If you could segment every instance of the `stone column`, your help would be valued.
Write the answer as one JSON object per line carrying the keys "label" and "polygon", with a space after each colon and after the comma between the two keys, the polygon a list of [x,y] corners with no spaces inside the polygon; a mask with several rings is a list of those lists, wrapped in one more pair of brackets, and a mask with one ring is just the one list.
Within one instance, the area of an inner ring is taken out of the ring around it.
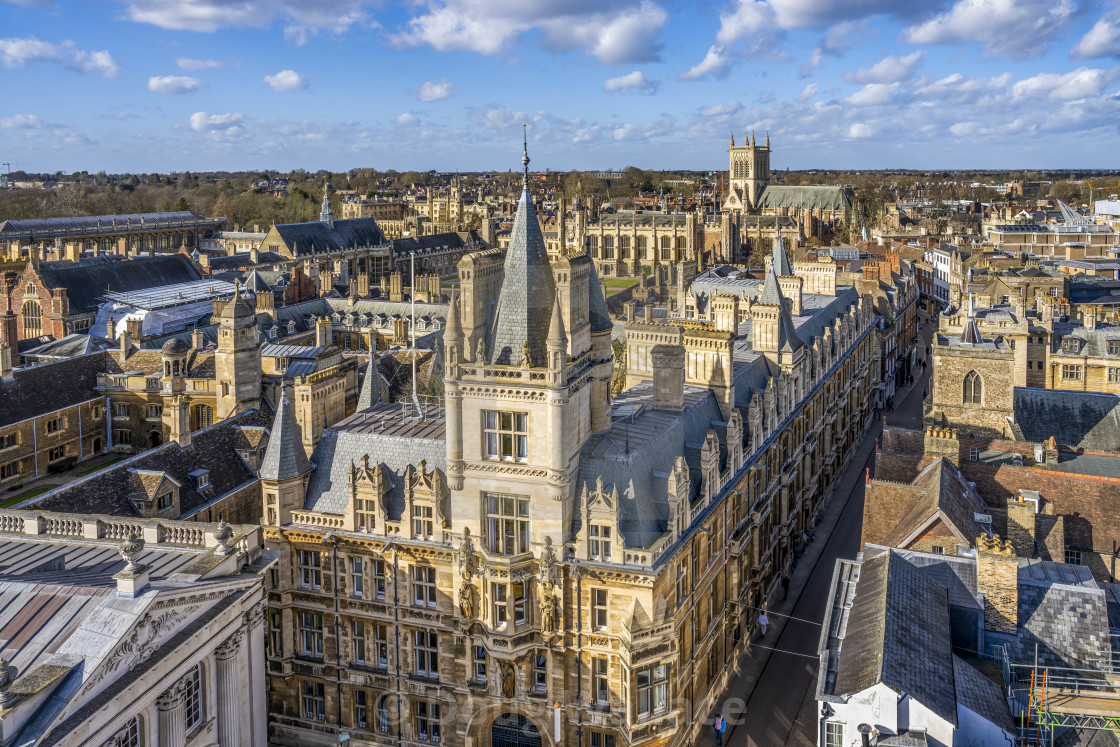
{"label": "stone column", "polygon": [[217,676],[218,732],[219,744],[223,747],[235,747],[242,744],[242,729],[245,724],[245,710],[242,706],[247,694],[239,685],[238,676],[242,663],[242,628],[238,630],[215,650]]}
{"label": "stone column", "polygon": [[266,747],[268,743],[268,710],[267,693],[264,619],[265,609],[263,602],[254,606],[244,617],[247,638],[249,707],[250,712],[251,738],[247,743],[256,747]]}
{"label": "stone column", "polygon": [[180,680],[161,694],[157,699],[158,715],[159,743],[160,747],[185,747],[185,731],[184,694],[185,682]]}

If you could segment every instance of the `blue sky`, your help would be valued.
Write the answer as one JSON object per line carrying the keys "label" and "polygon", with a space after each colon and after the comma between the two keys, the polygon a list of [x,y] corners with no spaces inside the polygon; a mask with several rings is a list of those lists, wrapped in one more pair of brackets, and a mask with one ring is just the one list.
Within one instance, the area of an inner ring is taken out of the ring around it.
{"label": "blue sky", "polygon": [[29,171],[149,171],[348,168],[468,170],[518,168],[522,122],[529,123],[533,168],[725,168],[728,136],[771,132],[774,168],[1120,168],[1120,0],[731,0],[726,4],[662,0],[0,0],[0,160]]}

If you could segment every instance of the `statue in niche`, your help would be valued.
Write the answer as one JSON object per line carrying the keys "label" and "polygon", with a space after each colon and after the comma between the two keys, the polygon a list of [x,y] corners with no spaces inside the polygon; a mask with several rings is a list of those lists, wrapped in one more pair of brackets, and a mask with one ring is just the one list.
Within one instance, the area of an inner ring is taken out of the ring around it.
{"label": "statue in niche", "polygon": [[551,538],[546,536],[545,541],[545,545],[543,549],[539,560],[540,574],[540,579],[542,584],[546,590],[550,590],[555,583],[557,570],[556,567],[556,561]]}
{"label": "statue in niche", "polygon": [[502,697],[505,699],[512,699],[516,696],[515,666],[513,662],[509,661],[499,661],[501,676],[501,685]]}
{"label": "statue in niche", "polygon": [[464,581],[459,592],[459,607],[462,617],[469,622],[474,620],[475,614],[473,587],[470,583]]}
{"label": "statue in niche", "polygon": [[540,602],[541,624],[541,633],[547,639],[554,631],[554,602],[552,596],[547,594]]}

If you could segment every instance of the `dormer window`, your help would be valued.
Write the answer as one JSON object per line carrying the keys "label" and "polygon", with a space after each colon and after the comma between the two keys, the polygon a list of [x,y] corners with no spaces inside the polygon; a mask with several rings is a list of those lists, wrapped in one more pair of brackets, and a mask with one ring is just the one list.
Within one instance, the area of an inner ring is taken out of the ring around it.
{"label": "dormer window", "polygon": [[294,322],[290,320],[287,324],[287,334],[292,334],[296,331],[296,326]]}
{"label": "dormer window", "polygon": [[589,528],[589,558],[592,560],[608,562],[611,560],[611,547],[612,527],[604,524],[591,524]]}
{"label": "dormer window", "polygon": [[1079,338],[1075,337],[1067,337],[1062,340],[1062,351],[1066,353],[1079,353],[1081,342]]}
{"label": "dormer window", "polygon": [[158,496],[156,500],[157,504],[157,508],[160,512],[171,508],[173,504],[173,492],[166,492]]}
{"label": "dormer window", "polygon": [[1107,342],[1109,355],[1116,355],[1120,356],[1120,340],[1113,339],[1109,339]]}
{"label": "dormer window", "polygon": [[276,340],[278,333],[278,329],[275,325],[269,329],[268,334],[270,339]]}
{"label": "dormer window", "polygon": [[199,469],[189,473],[192,482],[197,490],[202,490],[211,486],[209,475],[209,470],[203,469]]}

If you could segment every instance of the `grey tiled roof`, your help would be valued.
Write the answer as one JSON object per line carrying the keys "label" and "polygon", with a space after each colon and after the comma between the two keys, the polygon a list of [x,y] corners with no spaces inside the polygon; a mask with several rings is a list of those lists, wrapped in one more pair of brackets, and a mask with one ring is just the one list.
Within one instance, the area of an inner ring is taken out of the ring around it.
{"label": "grey tiled roof", "polygon": [[488,359],[492,364],[523,365],[523,343],[528,343],[531,362],[540,365],[546,360],[545,342],[548,331],[554,292],[553,278],[534,205],[526,184],[517,208],[509,246],[505,257],[503,278],[493,323],[488,335]]}
{"label": "grey tiled roof", "polygon": [[200,221],[210,223],[211,219],[204,218],[190,211],[172,211],[129,214],[30,219],[17,219],[0,222],[0,234],[31,232],[38,233],[100,229],[107,230],[114,226],[121,230],[127,225],[139,229],[142,223],[145,228],[153,228],[159,226],[174,226],[183,223],[188,224]]}
{"label": "grey tiled roof", "polygon": [[96,387],[98,373],[119,372],[120,368],[109,352],[97,352],[23,368],[14,369],[12,380],[0,380],[0,427],[11,425],[32,417],[45,414],[100,397]]}
{"label": "grey tiled roof", "polygon": [[332,225],[319,221],[275,225],[276,230],[295,255],[300,256],[324,252],[336,252],[352,248],[378,246],[385,244],[386,238],[373,218],[356,218],[350,219],[334,220]]}
{"label": "grey tiled roof", "polygon": [[44,285],[49,288],[66,288],[71,313],[77,314],[94,312],[101,303],[101,298],[107,291],[120,292],[135,291],[203,279],[201,273],[188,257],[180,254],[146,257],[127,261],[93,265],[80,263],[74,266],[46,270],[40,268],[39,275]]}
{"label": "grey tiled roof", "polygon": [[956,726],[957,720],[952,650],[950,641],[947,593],[930,580],[900,554],[889,551],[863,561],[859,568],[859,579],[838,654],[834,694],[853,695],[881,683],[899,692],[905,692],[943,719]]}
{"label": "grey tiled roof", "polygon": [[589,321],[592,332],[613,329],[613,322],[607,309],[605,297],[594,263],[591,261],[589,280]]}
{"label": "grey tiled roof", "polygon": [[764,187],[758,201],[761,208],[788,208],[821,209],[831,211],[843,211],[852,204],[850,188],[838,186],[771,186]]}
{"label": "grey tiled roof", "polygon": [[959,657],[953,655],[953,666],[958,704],[1008,732],[1015,733],[1015,724],[1002,690],[995,682],[984,675],[974,667]]}
{"label": "grey tiled roof", "polygon": [[780,232],[773,246],[771,266],[775,268],[776,273],[781,276],[790,276],[794,275]]}
{"label": "grey tiled roof", "polygon": [[280,397],[272,427],[269,441],[259,469],[259,475],[262,479],[275,480],[284,480],[303,475],[311,471],[313,466],[309,461],[304,450],[299,429],[285,390]]}
{"label": "grey tiled roof", "polygon": [[1060,445],[1096,451],[1120,451],[1120,396],[1102,393],[1016,387],[1013,396],[1015,421],[1026,440],[1039,443],[1053,435]]}
{"label": "grey tiled roof", "polygon": [[382,403],[364,412],[358,412],[324,431],[312,455],[316,467],[309,480],[305,503],[305,509],[326,513],[343,514],[349,501],[348,483],[351,467],[360,463],[363,456],[368,455],[371,463],[388,471],[392,487],[386,498],[387,510],[391,519],[399,519],[404,506],[403,493],[403,477],[408,467],[416,467],[421,460],[426,460],[428,469],[445,470],[446,460],[445,421],[441,419],[414,421],[403,418],[401,404]]}

